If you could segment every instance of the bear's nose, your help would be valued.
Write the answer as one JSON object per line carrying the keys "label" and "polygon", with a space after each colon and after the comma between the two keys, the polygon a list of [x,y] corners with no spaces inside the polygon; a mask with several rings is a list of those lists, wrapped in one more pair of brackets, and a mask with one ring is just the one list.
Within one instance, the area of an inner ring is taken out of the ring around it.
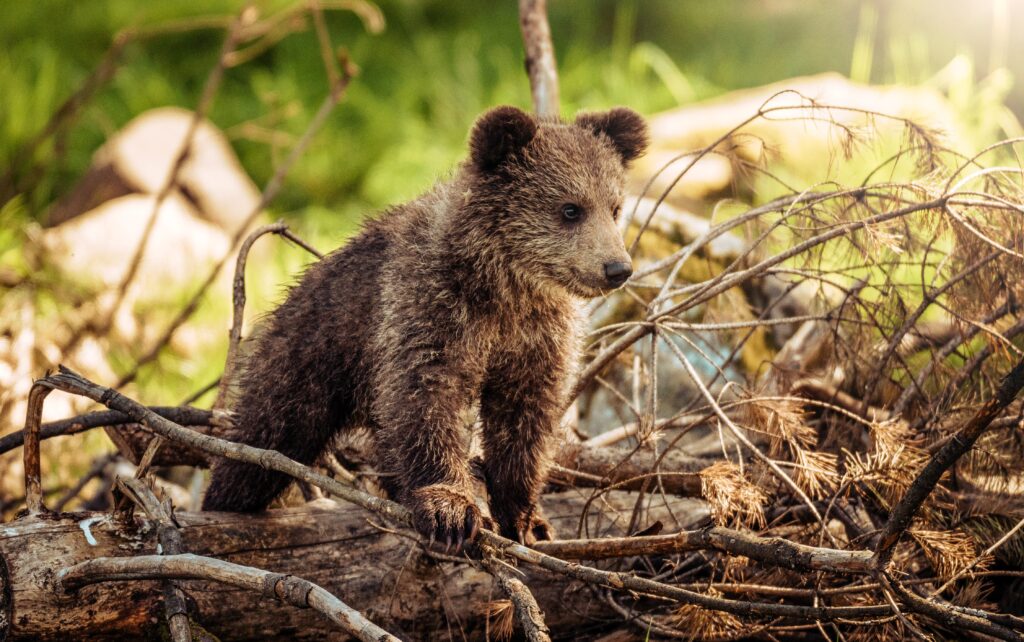
{"label": "bear's nose", "polygon": [[607,282],[613,287],[618,287],[625,283],[632,273],[632,267],[629,262],[615,261],[604,263],[604,271]]}

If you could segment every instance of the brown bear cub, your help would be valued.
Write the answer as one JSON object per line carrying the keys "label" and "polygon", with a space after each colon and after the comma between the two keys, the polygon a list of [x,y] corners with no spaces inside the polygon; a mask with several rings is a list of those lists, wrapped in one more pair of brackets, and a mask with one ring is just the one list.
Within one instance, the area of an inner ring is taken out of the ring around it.
{"label": "brown bear cub", "polygon": [[[371,428],[389,493],[413,511],[418,531],[440,542],[472,541],[479,529],[492,526],[473,503],[464,412],[477,403],[482,421],[483,469],[493,517],[502,535],[525,543],[553,536],[535,505],[545,478],[546,447],[558,424],[578,358],[578,301],[622,286],[631,274],[631,262],[616,224],[622,205],[625,168],[647,148],[647,128],[639,114],[624,108],[579,116],[571,124],[537,119],[514,107],[498,107],[484,114],[473,127],[469,158],[449,181],[367,223],[359,236],[311,267],[260,333],[242,374],[232,439],[279,452],[310,465],[339,431],[359,426]],[[227,459],[215,464],[204,510],[255,511],[265,508],[290,482],[289,476]]]}

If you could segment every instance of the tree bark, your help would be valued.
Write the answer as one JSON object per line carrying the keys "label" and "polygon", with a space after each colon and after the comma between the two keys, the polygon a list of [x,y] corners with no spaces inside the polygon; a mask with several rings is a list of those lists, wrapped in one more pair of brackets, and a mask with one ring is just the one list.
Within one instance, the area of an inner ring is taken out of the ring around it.
{"label": "tree bark", "polygon": [[[450,563],[429,557],[406,531],[395,531],[361,509],[322,503],[252,515],[220,513],[177,513],[184,551],[307,579],[320,585],[394,635],[420,640],[460,638],[460,630],[470,639],[483,639],[488,603],[505,597],[490,575],[474,563]],[[70,594],[62,594],[54,578],[61,569],[97,557],[122,557],[157,553],[155,523],[140,520],[118,524],[106,513],[44,514],[0,526],[0,640],[106,640],[155,639],[166,626],[159,581],[109,582],[86,586]],[[343,639],[347,636],[321,615],[236,587],[206,581],[184,580],[176,582],[187,595],[190,618],[223,640]],[[523,580],[535,596],[554,637],[596,633],[608,626],[606,607],[590,590],[543,571],[526,568]],[[637,497],[632,493],[615,491],[605,494],[599,511],[592,507],[587,519],[590,535],[622,536]],[[660,519],[670,530],[690,527],[708,513],[702,501],[690,499],[654,497],[640,528]],[[574,537],[586,492],[572,492],[544,497],[544,511],[564,537]]]}

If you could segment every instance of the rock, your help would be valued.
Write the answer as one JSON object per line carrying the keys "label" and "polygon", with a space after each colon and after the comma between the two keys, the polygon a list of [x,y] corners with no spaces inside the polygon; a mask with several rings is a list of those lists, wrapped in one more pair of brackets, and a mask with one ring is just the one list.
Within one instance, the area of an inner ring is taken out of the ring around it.
{"label": "rock", "polygon": [[[148,111],[135,118],[96,152],[90,169],[73,191],[51,208],[48,220],[49,225],[56,225],[79,216],[105,202],[132,193],[156,195],[163,189],[183,145],[193,117],[193,112],[175,107],[166,107]],[[260,192],[241,166],[228,140],[215,126],[204,120],[198,126],[188,155],[178,175],[178,185],[174,191],[190,203],[199,217],[230,233],[236,232],[259,203]]]}
{"label": "rock", "polygon": [[[688,210],[669,203],[663,202],[659,205],[656,198],[629,196],[624,201],[623,210],[627,215],[636,210],[631,221],[626,215],[622,217],[624,224],[633,224],[637,227],[649,218],[648,229],[680,243],[679,247],[695,240],[707,233],[713,225],[711,221]],[[725,261],[732,261],[746,250],[746,242],[733,232],[728,232],[713,239],[701,249],[701,254],[708,257]],[[642,267],[644,262],[665,258],[660,256],[654,257],[640,255]],[[636,230],[627,231],[627,237],[630,241]],[[657,209],[652,216],[655,205]]]}
{"label": "rock", "polygon": [[[718,149],[731,152],[748,161],[759,162],[767,150],[788,160],[820,165],[834,158],[841,131],[821,119],[827,115],[840,124],[858,129],[902,125],[849,110],[817,111],[810,106],[809,98],[820,104],[872,111],[908,118],[931,129],[944,132],[955,144],[963,139],[952,108],[938,91],[919,87],[869,86],[853,82],[836,73],[794,78],[757,88],[735,91],[710,100],[661,113],[650,118],[652,146],[647,155],[636,162],[630,185],[631,192],[640,193],[646,183],[667,161],[680,154],[700,150],[727,136]],[[729,160],[722,155],[710,154],[697,161],[668,196],[670,203],[694,208],[694,202],[716,196],[729,189],[736,175]],[[658,197],[692,159],[682,159],[657,178],[646,195]],[[799,106],[758,119],[744,127],[740,133],[726,134],[765,107]]]}
{"label": "rock", "polygon": [[[95,209],[57,227],[45,230],[41,241],[49,259],[67,274],[103,288],[117,287],[127,270],[155,206],[156,196],[133,194],[107,201]],[[221,228],[200,218],[190,203],[175,193],[163,201],[134,282],[133,293],[139,298],[153,300],[166,298],[168,288],[205,276],[207,270],[228,252],[231,241]]]}

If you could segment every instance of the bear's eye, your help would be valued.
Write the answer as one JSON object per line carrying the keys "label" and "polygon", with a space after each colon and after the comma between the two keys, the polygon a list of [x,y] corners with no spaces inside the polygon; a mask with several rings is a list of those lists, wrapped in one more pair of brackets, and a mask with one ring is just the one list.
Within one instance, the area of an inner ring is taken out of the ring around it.
{"label": "bear's eye", "polygon": [[582,216],[583,212],[583,208],[575,204],[570,203],[562,206],[561,211],[562,216],[565,221],[574,222],[579,220]]}
{"label": "bear's eye", "polygon": [[621,213],[621,205],[618,205],[614,208],[613,213],[613,220],[616,221],[618,220]]}

